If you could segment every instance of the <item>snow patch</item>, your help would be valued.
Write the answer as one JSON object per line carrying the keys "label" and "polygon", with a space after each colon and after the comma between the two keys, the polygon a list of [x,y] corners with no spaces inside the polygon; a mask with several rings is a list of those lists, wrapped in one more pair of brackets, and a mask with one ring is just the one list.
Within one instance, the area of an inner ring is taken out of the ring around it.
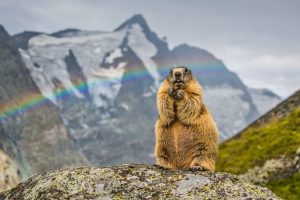
{"label": "snow patch", "polygon": [[104,37],[109,39],[111,35],[111,33],[95,33],[97,34],[85,35],[81,35],[77,37],[56,37],[44,34],[41,34],[34,37],[29,40],[29,46],[39,46],[56,45],[71,44],[69,43],[76,44],[85,43],[91,41],[97,40],[102,38]]}
{"label": "snow patch", "polygon": [[160,78],[160,76],[157,70],[157,66],[156,65],[152,59],[152,57],[156,55],[157,51],[156,47],[150,42],[147,39],[143,31],[142,27],[138,24],[132,24],[130,28],[128,28],[128,44],[130,47],[141,60],[148,71],[155,81],[154,83],[156,87],[158,87]]}
{"label": "snow patch", "polygon": [[129,110],[129,106],[127,104],[123,103],[121,103],[121,108],[122,106],[125,110]]}
{"label": "snow patch", "polygon": [[95,48],[93,52],[96,54],[99,54],[101,52],[101,48],[99,47],[97,48]]}
{"label": "snow patch", "polygon": [[142,97],[149,97],[153,95],[153,92],[150,91],[150,92],[143,93]]}
{"label": "snow patch", "polygon": [[106,63],[112,64],[116,58],[122,57],[123,53],[122,55],[122,52],[120,48],[115,49],[108,57],[107,57],[105,61],[106,61]]}
{"label": "snow patch", "polygon": [[103,95],[107,98],[112,100],[115,99],[122,85],[121,83],[123,75],[125,70],[126,62],[120,62],[116,68],[112,67],[108,68],[101,68],[96,71],[91,72],[96,79],[91,90],[95,93],[103,94],[102,96],[100,95],[96,96],[95,95],[93,100],[96,106],[99,107],[105,107],[109,106],[106,103],[108,102],[103,101]]}
{"label": "snow patch", "polygon": [[94,75],[98,77],[103,77],[111,79],[115,78],[116,79],[121,79],[125,70],[126,62],[120,62],[116,68],[112,67],[112,66],[108,68],[101,68],[98,70],[93,72],[93,76]]}
{"label": "snow patch", "polygon": [[[56,78],[61,82],[65,89],[71,92],[79,98],[84,98],[82,94],[77,90],[70,80],[69,74],[66,69],[66,63],[62,60],[56,60],[48,59],[40,57],[35,57],[29,54],[33,51],[27,51],[19,49],[21,55],[24,61],[26,66],[29,70],[32,77],[35,82],[44,96],[50,100],[55,104],[57,104],[57,101],[55,91],[56,87],[53,83],[53,79]],[[34,66],[34,63],[38,63],[42,68],[40,69]],[[31,58],[32,59],[28,59],[28,57]]]}

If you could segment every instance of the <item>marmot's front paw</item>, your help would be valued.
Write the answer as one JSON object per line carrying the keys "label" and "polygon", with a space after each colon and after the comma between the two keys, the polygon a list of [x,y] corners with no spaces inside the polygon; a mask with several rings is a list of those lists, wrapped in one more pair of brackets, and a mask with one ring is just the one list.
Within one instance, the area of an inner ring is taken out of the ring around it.
{"label": "marmot's front paw", "polygon": [[190,170],[193,171],[207,171],[201,166],[194,166],[190,167]]}
{"label": "marmot's front paw", "polygon": [[155,164],[152,166],[159,168],[157,169],[167,170],[169,169],[165,167],[157,164]]}
{"label": "marmot's front paw", "polygon": [[184,97],[184,91],[180,89],[178,90],[177,91],[174,97],[175,97],[176,100],[182,100]]}
{"label": "marmot's front paw", "polygon": [[175,93],[176,92],[174,88],[170,87],[168,91],[169,96],[174,97]]}

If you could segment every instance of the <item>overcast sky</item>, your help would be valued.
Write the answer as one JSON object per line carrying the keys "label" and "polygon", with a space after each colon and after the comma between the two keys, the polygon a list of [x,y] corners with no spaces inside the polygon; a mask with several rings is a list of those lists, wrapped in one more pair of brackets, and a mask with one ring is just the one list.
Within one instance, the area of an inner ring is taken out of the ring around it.
{"label": "overcast sky", "polygon": [[210,0],[203,1],[199,0],[110,0],[50,0],[46,1],[21,0],[0,0],[0,22],[11,35],[26,30],[33,30],[47,32],[52,32],[67,28],[77,28],[91,30],[112,30],[128,18],[137,13],[141,13],[146,19],[151,29],[161,37],[166,36],[171,48],[183,42],[203,48],[209,51],[219,58],[223,60],[227,67],[238,74],[247,86],[258,88],[267,88],[284,97],[288,96],[300,88],[300,0]]}

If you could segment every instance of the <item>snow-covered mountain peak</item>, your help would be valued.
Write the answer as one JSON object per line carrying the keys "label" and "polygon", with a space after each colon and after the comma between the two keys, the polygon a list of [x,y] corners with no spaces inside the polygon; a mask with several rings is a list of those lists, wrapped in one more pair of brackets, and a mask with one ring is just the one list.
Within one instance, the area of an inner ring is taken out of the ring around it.
{"label": "snow-covered mountain peak", "polygon": [[148,24],[145,19],[141,14],[137,14],[135,15],[128,19],[117,28],[113,31],[119,31],[121,30],[130,28],[132,25],[137,24],[141,27],[141,29],[145,35],[145,36],[149,42],[151,42],[157,49],[158,50],[156,56],[159,55],[167,56],[166,55],[169,51],[168,45],[165,40],[158,37],[156,33],[151,30],[148,25]]}
{"label": "snow-covered mountain peak", "polygon": [[137,14],[128,19],[117,28],[116,27],[115,31],[118,31],[125,28],[125,27],[129,27],[134,24],[139,24],[142,28],[144,31],[149,32],[150,32],[150,29],[144,17],[140,14]]}

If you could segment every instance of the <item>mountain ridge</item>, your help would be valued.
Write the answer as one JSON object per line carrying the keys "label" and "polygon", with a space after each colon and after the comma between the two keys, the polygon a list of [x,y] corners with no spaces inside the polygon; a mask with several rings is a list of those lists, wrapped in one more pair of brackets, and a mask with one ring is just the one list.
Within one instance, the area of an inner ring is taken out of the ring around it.
{"label": "mountain ridge", "polygon": [[118,27],[115,29],[113,30],[115,31],[119,31],[123,29],[127,26],[130,26],[134,24],[138,24],[140,25],[149,41],[150,41],[156,45],[157,49],[158,49],[162,52],[157,52],[157,54],[163,54],[169,50],[168,45],[167,43],[159,39],[156,33],[152,32],[147,23],[145,18],[140,14],[137,14],[128,19]]}

